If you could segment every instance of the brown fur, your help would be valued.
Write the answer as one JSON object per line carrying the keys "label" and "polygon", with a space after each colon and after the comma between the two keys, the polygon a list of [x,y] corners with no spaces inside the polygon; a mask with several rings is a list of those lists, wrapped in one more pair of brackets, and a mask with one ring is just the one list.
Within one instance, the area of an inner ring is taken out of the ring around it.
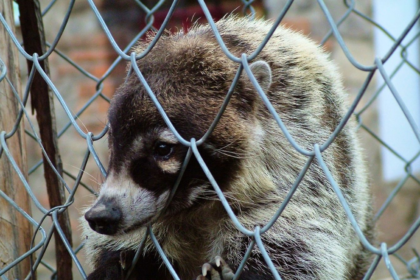
{"label": "brown fur", "polygon": [[[269,113],[247,77],[243,74],[236,87],[230,103],[211,136],[199,149],[204,159],[241,223],[249,229],[265,225],[276,211],[290,189],[307,159],[293,148]],[[271,229],[262,236],[265,247],[283,279],[358,279],[366,269],[369,254],[365,253],[324,173],[315,159],[301,184],[281,216]],[[138,61],[138,67],[178,132],[186,139],[200,139],[210,126],[222,103],[239,66],[224,56],[209,26],[196,26],[187,34],[182,33],[162,37],[148,55]],[[271,69],[271,84],[266,90],[267,96],[296,142],[305,149],[312,150],[315,143],[324,144],[345,113],[345,95],[336,69],[323,51],[312,42],[301,35],[279,27],[255,61],[266,61]],[[250,240],[237,230],[229,218],[193,156],[185,177],[166,213],[154,216],[153,230],[163,249],[182,279],[190,279],[198,275],[200,266],[220,254],[234,269],[238,266]],[[125,170],[136,152],[130,151],[133,141],[141,135],[144,146],[166,125],[137,76],[133,73],[126,83],[121,86],[113,99],[109,113],[111,130],[110,139],[111,160],[109,169],[119,175]],[[362,230],[371,238],[372,233],[370,198],[363,160],[351,120],[330,147],[322,153],[324,159],[345,196]],[[217,23],[218,29],[232,54],[238,57],[243,53],[251,54],[257,47],[271,26],[264,22],[230,17]],[[96,267],[101,267],[100,250],[134,250],[145,229],[138,229],[124,235],[102,236],[85,227],[85,234],[89,237],[87,245],[89,255]],[[255,249],[245,268],[245,274],[269,277],[270,273],[259,251]],[[160,195],[167,190],[163,185],[173,183],[176,177],[161,173],[139,186]],[[181,161],[187,149],[178,145],[173,159]],[[133,50],[139,53],[148,46],[142,42]],[[153,245],[148,241],[145,252],[154,252]],[[161,183],[153,185],[158,180],[165,180]]]}

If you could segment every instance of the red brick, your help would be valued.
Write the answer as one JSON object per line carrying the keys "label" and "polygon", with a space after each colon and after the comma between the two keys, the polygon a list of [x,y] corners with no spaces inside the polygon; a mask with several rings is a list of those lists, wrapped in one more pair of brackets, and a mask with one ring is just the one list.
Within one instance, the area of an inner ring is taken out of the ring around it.
{"label": "red brick", "polygon": [[108,60],[117,57],[117,55],[115,52],[103,49],[97,50],[92,50],[80,49],[81,48],[74,50],[69,53],[69,57],[73,60],[78,63],[80,62],[93,61],[97,61]]}
{"label": "red brick", "polygon": [[88,71],[93,75],[97,77],[102,77],[108,70],[110,66],[110,64],[105,61],[105,60],[100,63],[98,63],[95,65],[89,65],[91,66],[84,68]]}
{"label": "red brick", "polygon": [[63,64],[58,66],[57,66],[54,71],[60,76],[66,76],[70,74],[80,73],[78,69],[77,69],[73,66],[69,64]]}
{"label": "red brick", "polygon": [[98,98],[97,103],[99,113],[103,114],[107,114],[109,107],[109,103],[105,100],[102,98]]}
{"label": "red brick", "polygon": [[81,98],[86,96],[89,98],[96,92],[95,87],[96,87],[96,83],[93,81],[86,81],[84,82],[79,84],[78,96]]}
{"label": "red brick", "polygon": [[92,34],[87,38],[83,36],[72,36],[70,41],[63,39],[60,42],[58,48],[60,49],[89,48],[93,49],[102,48],[107,48],[111,47],[110,41],[109,40],[105,34],[101,33],[96,33],[98,34]]}
{"label": "red brick", "polygon": [[309,34],[311,30],[310,25],[311,27],[309,20],[305,18],[289,18],[282,20],[281,24],[286,27],[298,32],[302,32],[303,34],[308,35]]}

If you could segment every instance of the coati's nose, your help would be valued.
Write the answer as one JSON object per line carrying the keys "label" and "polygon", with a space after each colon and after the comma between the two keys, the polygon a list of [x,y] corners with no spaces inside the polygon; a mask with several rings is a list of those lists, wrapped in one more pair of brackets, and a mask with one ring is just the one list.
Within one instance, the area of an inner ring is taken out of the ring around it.
{"label": "coati's nose", "polygon": [[118,206],[111,200],[103,201],[99,200],[88,212],[85,213],[85,218],[88,222],[90,227],[95,231],[101,234],[111,235],[117,233],[119,225],[121,221],[122,215],[120,210]]}

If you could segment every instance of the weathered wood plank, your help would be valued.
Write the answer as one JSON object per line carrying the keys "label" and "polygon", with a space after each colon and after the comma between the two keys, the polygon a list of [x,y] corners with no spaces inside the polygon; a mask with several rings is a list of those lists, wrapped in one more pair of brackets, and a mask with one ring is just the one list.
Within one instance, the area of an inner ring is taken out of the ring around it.
{"label": "weathered wood plank", "polygon": [[[32,234],[32,227],[30,223],[4,199],[0,198],[0,268],[2,268],[29,250]],[[25,211],[31,215],[30,201],[29,197],[21,181],[4,153],[0,159],[0,189],[4,192],[20,206]],[[0,57],[7,69],[7,76],[20,94],[21,92],[18,56],[18,52],[2,24],[0,24]],[[20,106],[5,78],[0,83],[0,131],[10,132],[15,125]],[[27,165],[23,123],[22,122],[14,135],[6,141],[9,149],[13,157],[23,174],[27,174]],[[28,273],[30,269],[30,263],[29,258],[27,258],[5,274],[10,279],[23,279]],[[0,11],[5,18],[11,28],[14,30],[14,23],[12,7],[12,1],[6,0],[0,0]]]}

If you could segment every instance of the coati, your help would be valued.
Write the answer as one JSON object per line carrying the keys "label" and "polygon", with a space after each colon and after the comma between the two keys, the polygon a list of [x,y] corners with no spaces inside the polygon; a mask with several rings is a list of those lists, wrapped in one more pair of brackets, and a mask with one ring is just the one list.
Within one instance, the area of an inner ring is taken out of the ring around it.
{"label": "coati", "polygon": [[[85,214],[83,224],[87,255],[94,268],[88,279],[125,279],[135,252],[149,224],[180,279],[232,279],[252,239],[239,231],[230,219],[194,155],[190,160],[178,188],[169,205],[165,207],[188,150],[167,126],[135,72],[130,75],[116,92],[109,109],[109,139],[110,159],[108,173],[97,200]],[[291,145],[266,107],[246,74],[242,73],[234,89],[230,102],[213,132],[198,150],[241,224],[248,229],[266,225],[282,203],[308,159]],[[371,255],[362,246],[318,162],[314,159],[289,203],[272,228],[261,236],[264,246],[283,280],[321,280],[362,279]],[[302,35],[279,26],[263,50],[250,64],[251,70],[293,138],[304,149],[313,150],[315,143],[322,145],[335,129],[346,112],[344,92],[337,69],[320,47]],[[177,131],[186,140],[201,138],[211,125],[220,108],[239,67],[223,53],[209,25],[197,25],[187,33],[167,34],[161,37],[149,54],[137,61],[138,67]],[[364,163],[351,119],[331,145],[321,154],[341,189],[365,235],[372,241],[371,200]],[[272,25],[264,21],[229,16],[216,23],[224,43],[233,55],[251,54],[263,40]],[[149,237],[128,279],[172,279]],[[274,279],[260,252],[255,245],[239,279]],[[137,54],[146,49],[148,43],[140,41],[134,50]]]}

